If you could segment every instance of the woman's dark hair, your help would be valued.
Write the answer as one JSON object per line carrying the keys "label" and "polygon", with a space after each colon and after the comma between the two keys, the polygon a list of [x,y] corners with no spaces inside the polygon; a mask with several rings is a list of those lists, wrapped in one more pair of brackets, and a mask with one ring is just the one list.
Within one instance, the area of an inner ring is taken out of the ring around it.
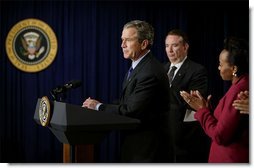
{"label": "woman's dark hair", "polygon": [[249,73],[249,47],[247,42],[243,39],[235,37],[229,37],[224,40],[224,49],[228,51],[229,52],[228,59],[229,63],[232,65],[238,66],[236,67],[238,68],[236,74],[238,76],[239,76],[245,73]]}

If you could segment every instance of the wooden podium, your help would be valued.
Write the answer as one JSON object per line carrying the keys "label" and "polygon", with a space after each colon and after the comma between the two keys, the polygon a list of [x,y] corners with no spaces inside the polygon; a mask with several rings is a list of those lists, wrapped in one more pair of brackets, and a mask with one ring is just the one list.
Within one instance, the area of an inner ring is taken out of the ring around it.
{"label": "wooden podium", "polygon": [[[46,127],[50,129],[51,131],[64,146],[63,157],[63,162],[94,162],[93,155],[94,155],[93,144],[99,143],[107,134],[114,130],[133,129],[137,127],[140,123],[139,120],[119,115],[89,109],[79,106],[61,102],[55,101],[50,103],[52,111],[50,122]],[[41,99],[38,99],[34,116],[34,120],[40,125],[39,111]],[[84,159],[82,159],[81,155],[87,157]]]}

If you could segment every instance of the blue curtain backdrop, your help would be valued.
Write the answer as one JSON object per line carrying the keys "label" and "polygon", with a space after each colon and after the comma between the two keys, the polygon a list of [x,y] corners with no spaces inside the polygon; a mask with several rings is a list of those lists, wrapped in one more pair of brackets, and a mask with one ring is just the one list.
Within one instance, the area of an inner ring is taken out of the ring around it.
{"label": "blue curtain backdrop", "polygon": [[[215,104],[225,90],[225,84],[221,79],[218,72],[218,56],[222,46],[224,37],[232,35],[249,38],[249,6],[247,0],[231,1],[159,1],[154,1],[0,1],[0,76],[1,80],[0,85],[0,162],[62,162],[62,145],[49,130],[36,124],[33,118],[37,99],[45,95],[50,96],[49,91],[58,85],[62,85],[71,80],[75,79],[83,81],[82,87],[75,89],[68,93],[66,102],[74,104],[81,105],[85,98],[90,96],[104,102],[111,102],[118,98],[121,92],[123,78],[131,63],[123,58],[121,48],[121,33],[123,25],[127,22],[134,19],[145,20],[153,25],[155,29],[155,39],[152,51],[161,62],[167,61],[164,46],[164,40],[167,32],[173,28],[180,28],[188,33],[190,40],[190,58],[206,66],[209,74],[209,88]],[[56,58],[52,64],[44,70],[36,73],[29,73],[21,71],[14,67],[8,58],[5,49],[5,40],[10,29],[18,22],[29,18],[39,19],[49,24],[57,36],[58,44],[58,50]],[[106,137],[96,148],[96,162],[116,162],[119,149],[119,145],[117,133],[113,132]]]}

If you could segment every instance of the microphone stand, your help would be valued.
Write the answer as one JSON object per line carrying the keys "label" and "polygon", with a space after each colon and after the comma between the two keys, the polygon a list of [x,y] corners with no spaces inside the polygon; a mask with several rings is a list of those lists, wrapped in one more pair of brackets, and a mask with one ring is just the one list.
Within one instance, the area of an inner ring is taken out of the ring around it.
{"label": "microphone stand", "polygon": [[54,90],[50,91],[50,93],[54,101],[56,101],[63,102],[66,98],[66,92],[59,93]]}
{"label": "microphone stand", "polygon": [[[60,87],[57,87],[57,88],[50,91],[50,93],[54,101],[56,101],[63,102],[66,98],[66,92],[67,90]],[[64,154],[66,150],[67,151],[68,151],[68,147],[65,145],[68,145],[69,145],[69,151],[70,161],[71,163],[75,163],[76,162],[75,158],[76,160],[76,149],[75,145],[71,144],[64,144],[63,147],[64,152],[63,150]],[[60,90],[62,91],[59,91]]]}

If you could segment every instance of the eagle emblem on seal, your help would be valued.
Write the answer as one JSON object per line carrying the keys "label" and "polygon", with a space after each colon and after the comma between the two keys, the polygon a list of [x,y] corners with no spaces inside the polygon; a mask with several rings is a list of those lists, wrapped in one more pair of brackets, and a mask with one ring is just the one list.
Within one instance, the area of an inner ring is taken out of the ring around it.
{"label": "eagle emblem on seal", "polygon": [[41,46],[42,37],[37,33],[35,32],[26,32],[21,39],[22,44],[23,48],[23,51],[20,52],[30,60],[37,58],[44,52],[45,48],[44,46]]}

